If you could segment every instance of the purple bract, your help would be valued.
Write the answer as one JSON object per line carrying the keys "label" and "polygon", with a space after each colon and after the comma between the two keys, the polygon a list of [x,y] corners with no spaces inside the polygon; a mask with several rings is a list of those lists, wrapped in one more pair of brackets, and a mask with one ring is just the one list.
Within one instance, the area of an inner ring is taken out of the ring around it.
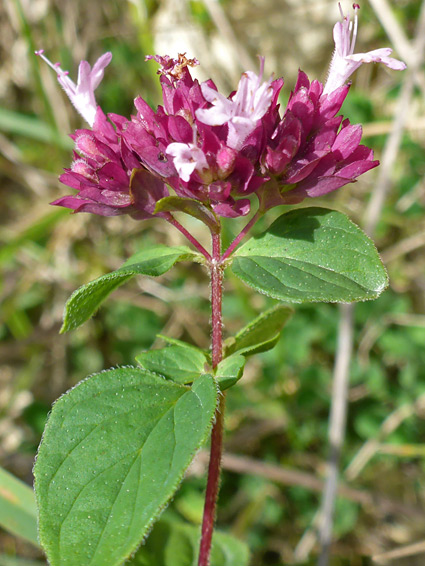
{"label": "purple bract", "polygon": [[[263,81],[264,58],[260,58],[260,73],[244,72],[236,91],[227,97],[220,94],[211,79],[201,84],[192,78],[189,68],[198,64],[197,59],[189,59],[183,54],[174,59],[168,56],[148,56],[158,63],[164,104],[154,110],[140,97],[135,99],[136,115],[129,119],[115,114],[104,115],[93,95],[111,58],[110,52],[102,55],[92,68],[86,61],[80,62],[78,82],[76,86],[58,64],[52,65],[42,53],[36,52],[58,73],[58,80],[76,108],[92,128],[78,130],[71,136],[75,143],[74,161],[60,178],[63,183],[78,191],[74,196],[65,196],[52,203],[69,208],[76,212],[89,212],[106,216],[125,214],[141,219],[153,216],[158,202],[172,192],[181,199],[193,199],[219,217],[235,217],[249,214],[251,205],[250,195],[257,194],[262,212],[276,205],[298,203],[307,197],[321,196],[355,180],[361,174],[378,165],[370,149],[360,144],[362,131],[360,125],[352,125],[338,113],[349,89],[346,80],[363,62],[381,62],[393,69],[402,70],[406,65],[388,56],[392,51],[387,48],[354,55],[358,6],[354,5],[354,24],[341,12],[343,20],[334,26],[335,50],[326,84],[311,80],[301,71],[282,117],[279,111],[278,97],[283,84],[283,79]],[[160,216],[170,219],[170,213],[160,212]]]}

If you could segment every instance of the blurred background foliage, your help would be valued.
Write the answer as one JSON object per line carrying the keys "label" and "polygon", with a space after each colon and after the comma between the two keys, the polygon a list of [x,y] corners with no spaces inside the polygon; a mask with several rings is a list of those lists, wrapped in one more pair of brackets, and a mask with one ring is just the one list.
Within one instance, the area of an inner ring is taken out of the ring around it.
{"label": "blurred background foliage", "polygon": [[[228,93],[236,87],[241,71],[258,68],[257,53],[266,55],[266,72],[285,77],[284,98],[288,96],[300,67],[312,78],[324,79],[333,48],[331,29],[338,16],[335,0],[106,0],[97,3],[80,0],[4,0],[0,7],[0,301],[0,464],[31,485],[33,460],[52,401],[87,375],[115,365],[132,363],[139,351],[161,344],[158,333],[184,339],[202,347],[209,347],[208,280],[201,266],[181,264],[159,279],[139,279],[116,291],[95,318],[74,333],[58,336],[65,299],[80,285],[119,266],[130,255],[149,243],[183,244],[180,234],[160,221],[137,222],[120,217],[107,219],[50,208],[48,203],[69,191],[56,180],[63,167],[70,164],[72,143],[66,135],[82,123],[59,87],[52,72],[32,54],[41,47],[75,77],[80,59],[92,61],[108,49],[114,56],[96,96],[104,111],[131,115],[134,96],[141,95],[154,105],[160,101],[155,62],[144,63],[145,54],[186,52],[202,62],[196,73],[201,81],[210,76]],[[369,557],[422,540],[425,526],[425,257],[424,112],[423,69],[418,70],[401,145],[389,172],[389,185],[375,236],[390,275],[390,287],[377,301],[359,304],[355,310],[355,347],[351,363],[348,424],[342,462],[344,489],[338,501],[332,564],[369,564]],[[219,526],[246,541],[253,551],[253,566],[293,564],[300,555],[319,503],[328,452],[327,430],[339,314],[337,305],[298,306],[276,349],[250,359],[244,379],[228,394],[226,453],[218,518]],[[351,121],[364,124],[365,141],[380,157],[397,115],[397,102],[405,75],[367,64],[358,71],[343,111]],[[362,4],[358,51],[367,51],[397,41],[398,56],[405,59],[411,47],[396,32],[401,29],[410,40],[414,34],[421,3],[414,0],[394,0],[388,7],[395,20],[382,26],[377,0]],[[225,334],[230,335],[274,302],[252,292],[231,276],[226,281]],[[352,185],[313,203],[341,210],[362,226],[379,171],[374,170]],[[196,525],[200,521],[207,459],[201,452],[169,511]],[[32,547],[1,530],[0,550],[11,557],[42,557]],[[182,220],[208,246],[207,234],[197,221]],[[423,564],[423,553],[388,564]],[[237,231],[237,220],[225,225],[228,241]],[[261,221],[258,230],[269,224],[281,209]]]}

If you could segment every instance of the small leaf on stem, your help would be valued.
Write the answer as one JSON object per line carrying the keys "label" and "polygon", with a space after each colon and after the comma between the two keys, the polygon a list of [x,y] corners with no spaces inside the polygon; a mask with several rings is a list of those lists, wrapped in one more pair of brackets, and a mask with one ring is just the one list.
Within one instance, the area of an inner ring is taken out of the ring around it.
{"label": "small leaf on stem", "polygon": [[[128,566],[193,566],[197,564],[198,554],[199,530],[196,526],[185,524],[172,517],[166,517],[167,511],[154,528],[145,544],[141,546],[133,558],[128,562]],[[249,551],[247,545],[233,536],[216,530],[213,536],[210,566],[249,566]]]}
{"label": "small leaf on stem", "polygon": [[226,340],[225,345],[226,356],[237,352],[246,356],[266,351],[273,348],[279,339],[281,330],[293,314],[293,309],[284,305],[277,305],[261,314],[242,329],[233,337]]}
{"label": "small leaf on stem", "polygon": [[215,376],[221,391],[229,388],[238,382],[242,375],[246,360],[245,357],[237,353],[222,360],[218,365],[216,369],[216,374]]}
{"label": "small leaf on stem", "polygon": [[138,364],[147,370],[161,375],[178,383],[185,384],[191,383],[205,371],[205,366],[208,361],[205,355],[196,349],[179,345],[172,345],[165,348],[150,350],[143,352],[135,357]]}

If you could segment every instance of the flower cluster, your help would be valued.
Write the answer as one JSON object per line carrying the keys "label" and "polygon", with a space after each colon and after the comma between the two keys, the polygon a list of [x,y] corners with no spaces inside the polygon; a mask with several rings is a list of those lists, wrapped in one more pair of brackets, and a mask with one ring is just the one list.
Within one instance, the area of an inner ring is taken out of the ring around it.
{"label": "flower cluster", "polygon": [[[60,178],[63,183],[78,191],[76,195],[63,197],[52,203],[81,212],[89,212],[107,216],[125,214],[141,219],[155,215],[159,201],[173,192],[183,203],[189,199],[220,218],[248,215],[251,204],[250,195],[257,194],[262,212],[275,205],[297,203],[308,197],[321,196],[353,181],[361,174],[377,165],[371,150],[360,144],[361,126],[351,124],[338,114],[349,89],[348,78],[362,63],[376,61],[398,70],[405,68],[405,64],[390,57],[391,49],[379,49],[363,54],[354,54],[358,6],[354,5],[354,25],[346,15],[334,27],[335,50],[326,84],[311,80],[301,71],[283,115],[279,111],[278,97],[283,84],[283,79],[263,79],[264,58],[260,58],[260,74],[249,71],[242,75],[237,90],[228,97],[221,95],[211,79],[201,84],[192,78],[189,68],[199,63],[180,54],[177,60],[167,56],[148,57],[158,62],[164,103],[154,111],[141,97],[135,99],[136,115],[129,119],[115,114],[105,115],[95,100],[94,93],[112,56],[105,53],[92,68],[85,60],[80,64],[78,83],[74,84],[58,64],[52,65],[41,52],[37,52],[56,70],[60,83],[76,108],[91,128],[78,130],[72,136],[75,142],[74,162]],[[168,213],[158,212],[166,218]]]}

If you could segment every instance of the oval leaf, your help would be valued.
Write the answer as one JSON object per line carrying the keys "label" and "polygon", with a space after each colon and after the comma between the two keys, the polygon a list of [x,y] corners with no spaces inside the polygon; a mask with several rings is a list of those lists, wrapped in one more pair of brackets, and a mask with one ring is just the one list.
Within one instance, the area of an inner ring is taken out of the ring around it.
{"label": "oval leaf", "polygon": [[233,272],[244,282],[255,289],[273,298],[299,303],[320,301],[327,302],[349,302],[376,298],[384,290],[388,283],[387,274],[373,243],[362,230],[350,221],[344,214],[324,208],[306,208],[289,212],[279,217],[265,233],[250,240],[235,252],[232,267]]}
{"label": "oval leaf", "polygon": [[118,566],[135,550],[176,490],[195,453],[208,437],[217,401],[216,384],[211,376],[203,375],[189,388],[172,382],[138,368],[120,368],[100,373],[88,378],[57,401],[52,410],[39,451],[34,471],[36,493],[39,510],[39,529],[40,541],[52,566]]}
{"label": "oval leaf", "polygon": [[145,351],[137,356],[136,360],[140,366],[152,372],[160,374],[166,378],[182,384],[186,384],[191,383],[205,371],[205,365],[208,361],[205,355],[200,351],[189,346],[176,345],[172,345],[165,348],[154,350]]}
{"label": "oval leaf", "polygon": [[189,349],[192,351],[196,351],[202,353],[210,363],[211,359],[210,353],[208,350],[204,350],[198,347],[178,339],[166,336],[167,335],[157,334],[156,337],[162,340],[167,344],[171,345],[175,345]]}
{"label": "oval leaf", "polygon": [[282,329],[293,313],[293,309],[283,305],[277,305],[263,313],[253,320],[233,337],[226,340],[226,355],[232,354],[237,352],[246,356],[266,351],[274,347],[278,340]]}
{"label": "oval leaf", "polygon": [[68,300],[65,306],[64,317],[61,333],[63,333],[76,328],[88,320],[94,313],[111,292],[136,275],[160,276],[173,267],[177,262],[187,260],[199,260],[202,256],[185,246],[173,247],[159,245],[141,251],[134,255],[117,270],[102,276],[77,289]]}
{"label": "oval leaf", "polygon": [[245,357],[237,353],[222,360],[217,366],[215,376],[221,391],[229,388],[241,379],[246,360]]}

